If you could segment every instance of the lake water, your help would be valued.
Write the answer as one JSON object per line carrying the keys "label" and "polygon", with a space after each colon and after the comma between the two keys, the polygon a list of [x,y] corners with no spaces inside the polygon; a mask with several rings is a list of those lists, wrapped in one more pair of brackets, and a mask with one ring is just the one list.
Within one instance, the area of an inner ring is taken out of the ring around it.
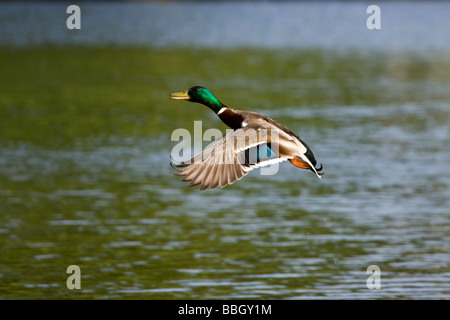
{"label": "lake water", "polygon": [[[0,4],[0,299],[450,299],[450,57],[450,4],[445,2],[423,3],[381,3],[381,30],[367,30],[367,4],[358,2],[290,3],[80,3],[83,29],[70,31],[64,26],[68,15],[63,4]],[[220,100],[232,107],[261,112],[283,123],[308,143],[326,173],[320,181],[314,174],[284,162],[276,176],[265,176],[256,171],[225,189],[200,191],[175,177],[169,164],[171,149],[178,143],[170,140],[172,132],[179,127],[193,131],[194,121],[203,120],[203,128],[227,129],[206,106],[168,99],[169,92],[185,90],[197,84],[210,88]],[[70,264],[81,267],[81,290],[68,290],[66,283]],[[367,288],[368,266],[380,267],[381,289]]]}

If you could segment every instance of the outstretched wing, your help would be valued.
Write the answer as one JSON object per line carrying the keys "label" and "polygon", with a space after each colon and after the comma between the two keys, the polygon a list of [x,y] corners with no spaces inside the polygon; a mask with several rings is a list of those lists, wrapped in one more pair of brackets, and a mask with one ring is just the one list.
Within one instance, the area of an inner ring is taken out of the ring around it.
{"label": "outstretched wing", "polygon": [[202,185],[200,190],[222,187],[233,183],[245,176],[253,169],[284,161],[293,158],[298,147],[294,140],[288,135],[274,127],[270,129],[264,129],[258,126],[248,126],[243,128],[232,131],[231,129],[219,139],[208,145],[204,150],[187,161],[176,164],[172,161],[171,165],[179,171],[176,175],[184,176],[183,181],[191,181],[190,186]]}

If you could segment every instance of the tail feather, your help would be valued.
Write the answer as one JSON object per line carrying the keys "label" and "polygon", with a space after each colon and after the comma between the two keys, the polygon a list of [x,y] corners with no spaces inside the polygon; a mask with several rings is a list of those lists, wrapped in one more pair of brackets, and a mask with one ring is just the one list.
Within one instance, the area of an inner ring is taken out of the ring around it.
{"label": "tail feather", "polygon": [[322,163],[319,168],[314,167],[307,157],[295,156],[289,161],[295,166],[304,169],[308,169],[315,173],[320,180],[321,178],[321,177],[324,173],[319,172],[323,169]]}

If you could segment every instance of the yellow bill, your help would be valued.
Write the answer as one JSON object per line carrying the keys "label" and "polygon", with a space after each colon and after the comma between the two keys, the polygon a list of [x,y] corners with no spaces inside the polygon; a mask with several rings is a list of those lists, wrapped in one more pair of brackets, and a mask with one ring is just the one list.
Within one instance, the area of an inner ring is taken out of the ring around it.
{"label": "yellow bill", "polygon": [[190,99],[190,97],[187,90],[183,92],[179,92],[171,93],[170,95],[171,99],[188,100]]}

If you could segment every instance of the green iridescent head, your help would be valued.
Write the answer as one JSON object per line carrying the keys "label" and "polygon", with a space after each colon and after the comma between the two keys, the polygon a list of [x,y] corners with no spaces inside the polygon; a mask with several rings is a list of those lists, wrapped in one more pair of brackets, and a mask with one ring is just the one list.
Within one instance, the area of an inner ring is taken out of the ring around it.
{"label": "green iridescent head", "polygon": [[171,99],[183,100],[187,100],[187,101],[200,103],[207,106],[211,109],[217,113],[224,105],[207,89],[201,86],[195,86],[184,92],[178,92],[170,94]]}

